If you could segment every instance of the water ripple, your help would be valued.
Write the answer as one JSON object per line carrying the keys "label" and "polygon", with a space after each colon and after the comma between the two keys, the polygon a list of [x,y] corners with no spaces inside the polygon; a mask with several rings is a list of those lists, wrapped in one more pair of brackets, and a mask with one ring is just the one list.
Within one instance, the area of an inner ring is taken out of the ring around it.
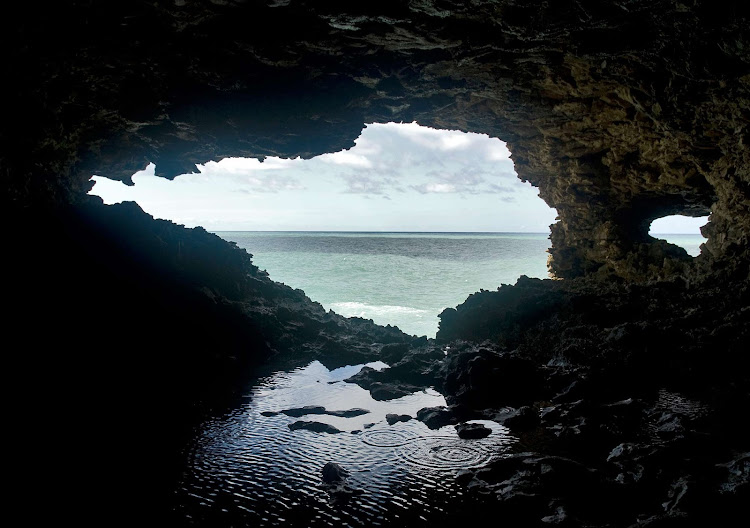
{"label": "water ripple", "polygon": [[497,453],[496,446],[469,441],[458,438],[425,438],[418,442],[412,442],[398,453],[405,461],[411,464],[428,468],[434,470],[454,470],[479,466],[489,463]]}
{"label": "water ripple", "polygon": [[360,440],[369,446],[390,448],[403,446],[410,442],[423,438],[411,431],[402,429],[390,428],[389,429],[367,430],[359,435]]}
{"label": "water ripple", "polygon": [[[467,500],[452,478],[457,469],[480,466],[502,454],[514,440],[503,427],[491,422],[484,423],[494,431],[489,437],[478,440],[461,440],[451,426],[433,431],[417,420],[387,426],[386,413],[415,415],[419,408],[444,404],[444,398],[434,391],[425,391],[388,402],[377,402],[358,386],[341,382],[327,384],[341,376],[341,372],[330,373],[317,362],[305,368],[272,376],[262,381],[252,393],[249,401],[224,416],[205,422],[187,455],[185,476],[176,494],[176,513],[185,525],[218,527],[241,526],[426,526]],[[263,411],[319,404],[327,408],[364,407],[370,414],[350,418],[324,415],[314,417],[346,432],[325,434],[302,430],[290,431],[288,424],[297,419],[286,415],[262,416]],[[328,461],[339,463],[349,471],[348,486],[362,491],[342,503],[330,496],[321,484],[321,468]],[[372,428],[364,429],[364,424],[374,423]]]}

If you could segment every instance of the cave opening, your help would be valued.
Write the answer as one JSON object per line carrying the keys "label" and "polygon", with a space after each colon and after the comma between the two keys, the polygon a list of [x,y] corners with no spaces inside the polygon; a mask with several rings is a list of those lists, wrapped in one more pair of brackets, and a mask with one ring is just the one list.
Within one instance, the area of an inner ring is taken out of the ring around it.
{"label": "cave opening", "polygon": [[368,124],[351,149],[321,155],[308,160],[271,157],[265,159],[229,158],[196,166],[198,171],[169,180],[155,176],[154,164],[132,176],[133,186],[94,175],[92,192],[109,204],[135,200],[148,214],[191,227],[200,226],[251,252],[255,264],[269,272],[272,279],[303,290],[312,299],[342,315],[363,317],[384,325],[395,325],[408,333],[434,337],[438,326],[438,314],[445,308],[458,305],[471,293],[513,282],[521,275],[544,278],[548,275],[549,228],[557,213],[541,200],[535,187],[518,179],[507,146],[497,138],[451,130],[438,130],[411,123]]}
{"label": "cave opening", "polygon": [[705,226],[709,219],[709,215],[697,217],[677,214],[666,216],[653,220],[650,225],[649,231],[649,235],[654,238],[664,240],[674,245],[681,247],[692,257],[698,257],[701,253],[701,246],[707,241],[707,237],[703,235],[701,228]]}

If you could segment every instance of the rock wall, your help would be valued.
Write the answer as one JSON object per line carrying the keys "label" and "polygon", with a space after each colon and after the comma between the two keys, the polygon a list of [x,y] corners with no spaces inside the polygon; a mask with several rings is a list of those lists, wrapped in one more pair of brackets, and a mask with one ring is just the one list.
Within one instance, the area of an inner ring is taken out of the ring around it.
{"label": "rock wall", "polygon": [[[124,181],[151,161],[167,179],[194,170],[194,164],[231,156],[311,156],[350,147],[365,122],[417,121],[423,125],[485,133],[508,141],[519,176],[539,187],[541,196],[561,217],[552,230],[551,268],[558,277],[617,276],[630,281],[718,273],[729,278],[748,278],[750,221],[750,52],[750,19],[746,3],[731,2],[723,9],[708,1],[647,0],[471,1],[432,0],[345,2],[210,0],[139,2],[86,0],[61,3],[44,9],[22,8],[7,33],[10,103],[2,124],[0,173],[5,201],[13,207],[81,201],[93,173]],[[647,236],[649,221],[668,214],[704,215],[711,212],[706,249],[695,261],[680,249]]]}

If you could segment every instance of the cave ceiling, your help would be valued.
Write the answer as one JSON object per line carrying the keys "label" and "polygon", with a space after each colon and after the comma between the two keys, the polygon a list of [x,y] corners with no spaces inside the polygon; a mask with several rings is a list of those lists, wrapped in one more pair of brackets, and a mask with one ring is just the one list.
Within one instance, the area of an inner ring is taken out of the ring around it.
{"label": "cave ceiling", "polygon": [[[21,207],[85,200],[92,173],[130,183],[131,175],[153,161],[158,175],[170,178],[195,170],[195,164],[232,156],[310,157],[351,147],[365,123],[397,121],[488,134],[508,142],[519,177],[540,188],[540,196],[560,214],[552,230],[552,270],[560,277],[597,276],[638,280],[684,275],[695,269],[747,274],[750,221],[750,10],[745,2],[621,0],[442,1],[434,0],[344,2],[207,0],[176,0],[165,2],[87,0],[21,8],[6,38],[8,98],[2,128],[3,192],[8,203]],[[695,262],[680,249],[647,236],[652,219],[671,214],[704,215],[711,212],[706,249]]]}

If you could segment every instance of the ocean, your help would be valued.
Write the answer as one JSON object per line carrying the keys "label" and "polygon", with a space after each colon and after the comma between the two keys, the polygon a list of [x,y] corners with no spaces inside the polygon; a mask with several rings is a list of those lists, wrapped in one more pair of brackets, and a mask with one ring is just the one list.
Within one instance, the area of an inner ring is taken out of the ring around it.
{"label": "ocean", "polygon": [[[406,333],[434,337],[438,328],[438,314],[447,307],[455,307],[479,289],[495,290],[502,284],[514,284],[520,275],[541,278],[548,277],[547,262],[550,243],[547,233],[400,233],[326,232],[252,232],[235,231],[215,233],[252,253],[255,265],[269,273],[272,279],[303,290],[313,300],[341,315],[368,318],[379,324],[397,326]],[[694,255],[699,254],[698,246],[705,240],[699,235],[660,235],[675,243],[681,245]]]}

